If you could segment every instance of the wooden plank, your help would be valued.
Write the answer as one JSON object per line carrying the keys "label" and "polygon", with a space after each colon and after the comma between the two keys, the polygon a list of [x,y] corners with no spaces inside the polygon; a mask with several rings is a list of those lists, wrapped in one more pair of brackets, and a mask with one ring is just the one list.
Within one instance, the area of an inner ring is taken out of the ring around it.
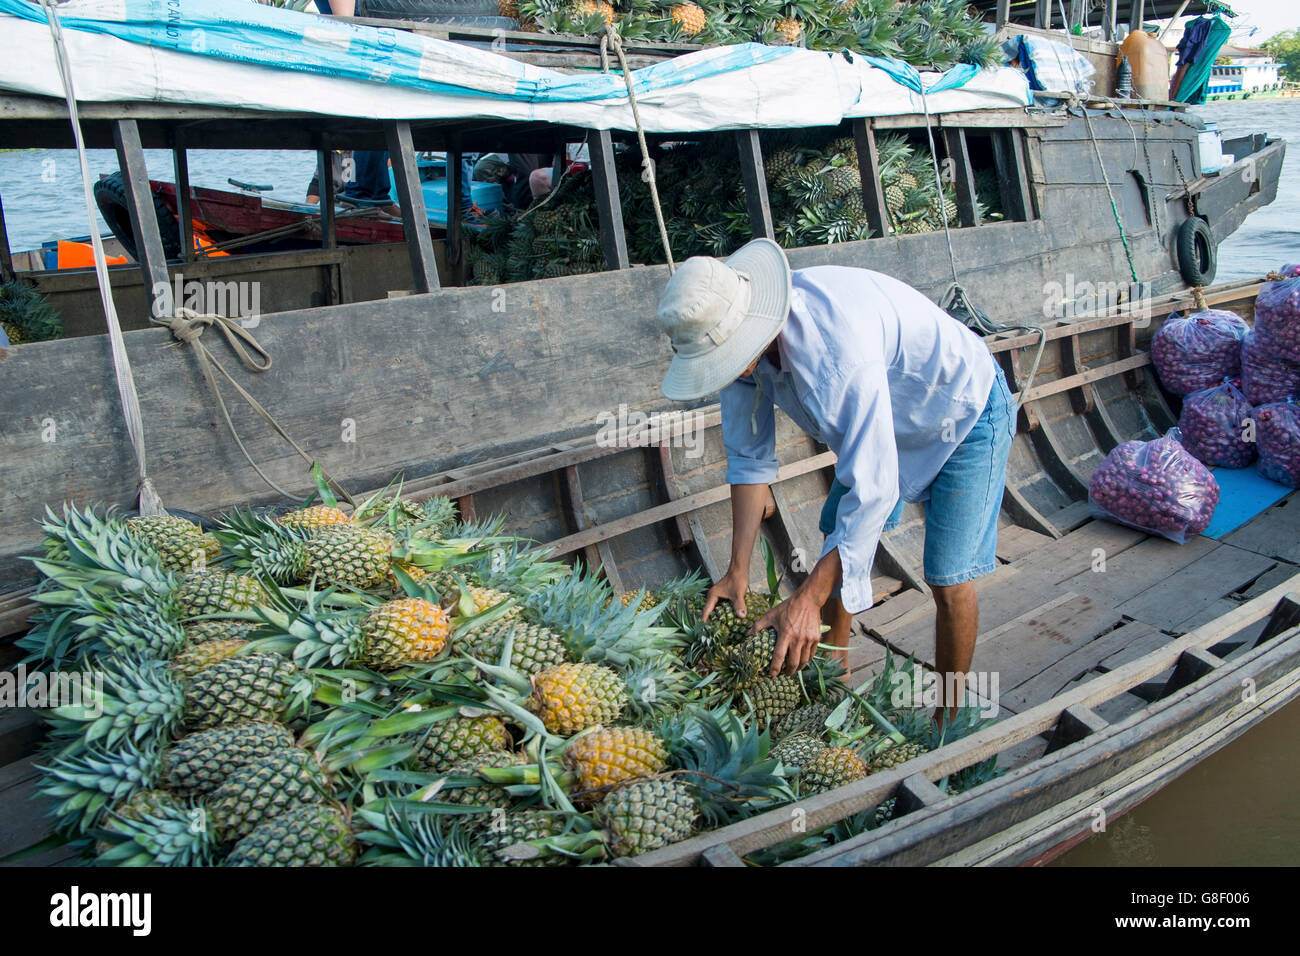
{"label": "wooden plank", "polygon": [[161,301],[155,290],[166,289],[169,284],[165,257],[147,168],[136,122],[132,120],[118,120],[113,125],[114,142],[127,199],[128,211],[136,247],[136,257],[145,285],[147,298],[155,310],[161,309]]}
{"label": "wooden plank", "polygon": [[[985,759],[1054,727],[1062,710],[1075,705],[1092,707],[1168,669],[1187,648],[1211,646],[1225,634],[1266,616],[1277,601],[1300,583],[1298,575],[1293,584],[1285,584],[1245,605],[1222,620],[1177,639],[1143,659],[1131,663],[1099,679],[1068,690],[1054,700],[995,724],[892,770],[878,773],[836,790],[807,799],[799,804],[809,828],[816,828],[876,805],[911,773],[918,771],[934,781]],[[710,846],[726,843],[740,856],[788,838],[788,808],[782,808],[636,858],[640,865],[688,865]],[[1271,666],[1290,668],[1297,647],[1286,646],[1267,660],[1261,652],[1249,660],[1258,673]],[[986,796],[996,789],[1041,771],[1032,763],[1023,771],[992,782],[966,796]],[[1187,689],[1162,704],[1171,708],[1179,706],[1194,691]],[[1234,677],[1242,671],[1235,668],[1230,673]]]}
{"label": "wooden plank", "polygon": [[1066,593],[983,634],[977,639],[975,662],[978,670],[998,674],[1002,688],[1015,688],[1041,674],[1063,659],[1095,642],[1096,637],[1109,631],[1123,620],[1114,608],[1095,602],[1089,597]]}
{"label": "wooden plank", "polygon": [[943,131],[949,159],[954,165],[954,183],[957,199],[959,223],[961,227],[979,226],[982,220],[979,214],[973,174],[965,128],[954,128]]}
{"label": "wooden plank", "polygon": [[710,848],[701,855],[700,865],[707,867],[745,867],[744,861],[728,846],[720,845]]}
{"label": "wooden plank", "polygon": [[1092,734],[1101,734],[1110,724],[1089,708],[1075,705],[1063,710],[1047,746],[1045,753],[1051,753],[1077,742]]}
{"label": "wooden plank", "polygon": [[1222,538],[1223,543],[1293,563],[1300,563],[1300,500],[1292,493],[1243,525]]}
{"label": "wooden plank", "polygon": [[862,626],[864,630],[871,633],[921,606],[933,607],[930,594],[910,588],[894,595],[855,616],[855,620]]}
{"label": "wooden plank", "polygon": [[454,283],[463,286],[465,279],[464,234],[463,171],[461,137],[460,132],[453,132],[446,155],[447,188],[446,211],[445,259]]}
{"label": "wooden plank", "polygon": [[[402,215],[404,231],[411,263],[414,288],[417,293],[426,293],[440,288],[432,240],[427,225],[428,220],[413,146],[410,121],[396,120],[383,123]],[[448,195],[449,211],[454,198]]]}
{"label": "wooden plank", "polygon": [[763,237],[776,239],[766,180],[759,131],[754,129],[735,131],[745,197],[752,233],[755,238]]}
{"label": "wooden plank", "polygon": [[1119,554],[1105,554],[1105,571],[1093,572],[1090,567],[1063,582],[1064,586],[1075,592],[1088,595],[1121,608],[1129,601],[1220,546],[1218,542],[1202,537],[1195,538],[1180,546],[1162,538],[1149,537]]}
{"label": "wooden plank", "polygon": [[912,774],[902,781],[896,795],[896,807],[894,812],[896,817],[927,807],[938,805],[949,799],[949,795],[940,790],[935,784],[922,774]]}
{"label": "wooden plank", "polygon": [[1019,526],[1013,526],[999,530],[996,551],[998,559],[1010,563],[1029,555],[1053,541],[1053,537]]}
{"label": "wooden plank", "polygon": [[1089,502],[1085,499],[1076,501],[1062,509],[1049,515],[1048,519],[1063,535],[1075,530],[1091,520],[1091,511]]}
{"label": "wooden plank", "polygon": [[608,269],[630,269],[630,264],[612,141],[609,130],[603,129],[588,137],[588,143],[599,224],[601,246]]}
{"label": "wooden plank", "polygon": [[1125,660],[1133,660],[1173,639],[1149,625],[1136,622],[1129,622],[1095,638],[1072,651],[1036,675],[1003,692],[1000,697],[1000,704],[1013,712],[1019,712],[1048,701],[1072,682],[1086,675],[1092,668],[1101,667],[1103,661],[1132,653]]}
{"label": "wooden plank", "polygon": [[1236,591],[1271,568],[1274,560],[1227,545],[1222,545],[1212,549],[1180,570],[1164,575],[1143,591],[1118,605],[1118,609],[1130,618],[1170,631],[1191,614]]}
{"label": "wooden plank", "polygon": [[1035,385],[1026,393],[1016,393],[1015,398],[1021,403],[1030,402],[1096,381],[1150,365],[1151,361],[1150,354],[1144,352],[1118,361],[1039,385]]}
{"label": "wooden plank", "polygon": [[880,168],[879,151],[871,122],[865,119],[855,119],[850,122],[859,162],[859,172],[864,194],[864,207],[867,221],[873,235],[882,237],[889,235],[889,216],[885,200]]}
{"label": "wooden plank", "polygon": [[1010,0],[997,0],[996,14],[995,19],[995,27],[999,29],[1008,23],[1010,16]]}
{"label": "wooden plank", "polygon": [[191,194],[187,153],[184,143],[184,129],[179,129],[174,133],[173,156],[173,168],[175,178],[178,228],[183,259],[188,263],[196,258],[191,205]]}

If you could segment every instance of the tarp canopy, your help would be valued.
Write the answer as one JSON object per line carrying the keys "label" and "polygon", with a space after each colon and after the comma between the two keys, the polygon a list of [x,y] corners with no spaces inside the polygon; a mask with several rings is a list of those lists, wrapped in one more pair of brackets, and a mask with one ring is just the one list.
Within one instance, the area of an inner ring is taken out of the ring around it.
{"label": "tarp canopy", "polygon": [[[532,66],[497,53],[402,30],[370,27],[240,0],[70,0],[57,6],[79,100],[181,103],[386,119],[489,118],[548,122],[597,129],[634,129],[623,77],[595,72],[569,73]],[[845,118],[929,112],[938,113],[1029,105],[1032,98],[1022,72],[1009,68],[980,70],[964,64],[944,73],[920,73],[898,62],[753,43],[705,49],[632,72],[643,127],[650,132],[693,132],[744,127],[777,128],[835,125]],[[61,97],[63,93],[45,9],[27,0],[0,0],[0,90]]]}

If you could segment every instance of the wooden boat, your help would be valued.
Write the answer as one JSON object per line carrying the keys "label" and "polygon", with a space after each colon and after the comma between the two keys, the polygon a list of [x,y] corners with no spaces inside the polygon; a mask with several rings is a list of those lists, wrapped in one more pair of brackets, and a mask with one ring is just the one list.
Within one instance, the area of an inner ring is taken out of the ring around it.
{"label": "wooden boat", "polygon": [[[1044,861],[1090,832],[1099,810],[1113,818],[1295,697],[1300,688],[1300,512],[1291,495],[1220,540],[1198,538],[1182,546],[1089,517],[1086,495],[1090,472],[1122,440],[1155,438],[1177,421],[1143,348],[1154,318],[1192,306],[1168,244],[1192,211],[1221,239],[1274,194],[1285,144],[1259,135],[1225,147],[1244,163],[1179,185],[1174,155],[1194,156],[1195,125],[1171,106],[1101,105],[1086,117],[1006,111],[938,119],[953,156],[979,136],[1002,161],[1010,221],[966,224],[951,235],[964,287],[994,319],[1041,326],[1045,345],[1036,377],[1024,388],[1040,335],[1016,330],[985,339],[1023,403],[1005,486],[998,570],[980,581],[981,631],[974,666],[1001,674],[999,721],[976,735],[797,806],[809,831],[896,796],[898,819],[794,865],[1031,863]],[[301,445],[355,491],[380,487],[400,468],[409,494],[452,496],[466,516],[504,513],[508,529],[601,569],[618,589],[654,584],[694,567],[717,576],[730,539],[717,406],[666,408],[657,390],[668,355],[650,310],[668,273],[661,265],[631,269],[620,241],[610,133],[591,137],[610,271],[492,288],[443,286],[427,230],[408,231],[402,289],[418,293],[265,315],[255,333],[276,361],[267,373],[235,373]],[[9,640],[30,616],[30,568],[18,558],[38,546],[34,520],[48,500],[95,500],[129,506],[136,494],[135,461],[124,435],[103,336],[89,335],[0,352],[0,384],[12,405],[0,428],[8,494],[0,504],[0,631]],[[168,506],[204,513],[272,498],[213,419],[210,398],[188,355],[157,327],[126,334],[145,415],[151,475]],[[855,678],[866,679],[892,654],[932,663],[932,608],[920,570],[923,514],[910,505],[902,525],[881,540],[875,564],[877,605],[857,617],[851,660]],[[144,184],[141,142],[166,143],[182,122],[189,145],[322,134],[330,120],[304,116],[300,125],[258,117],[99,106],[84,111],[90,144],[117,139],[128,182]],[[782,464],[762,532],[796,583],[801,555],[818,550],[817,520],[834,457],[781,419],[777,445]],[[33,792],[39,725],[31,711],[0,711],[0,856],[39,840],[46,828]],[[944,235],[935,233],[790,250],[792,265],[855,264],[898,275],[937,298],[950,283]],[[750,853],[791,839],[790,807],[629,861],[629,865],[739,865]],[[1104,283],[1128,272],[1107,197],[1113,192],[1148,300],[1111,309],[1074,295],[1069,316],[1044,318],[1046,284],[1072,276]],[[246,447],[270,477],[296,491],[310,487],[302,461],[245,409],[233,413]],[[535,136],[544,131],[415,126],[395,121],[384,134],[406,148],[474,148],[476,137]],[[0,110],[47,144],[61,138],[59,105],[9,97]],[[757,132],[741,130],[735,141],[750,184],[755,232],[770,232]],[[1115,187],[1086,155],[1095,147],[1109,169],[1127,169],[1135,122],[1148,138],[1152,172]],[[937,787],[948,774],[996,755],[1005,775],[952,799]],[[1207,288],[1207,302],[1251,317],[1257,282]],[[851,123],[869,168],[875,130],[907,127],[917,116]],[[653,438],[634,427],[609,441],[608,420],[667,410]],[[404,163],[398,179],[405,210],[419,212],[414,164]],[[136,276],[167,276],[148,235],[136,234],[146,252]],[[878,179],[863,175],[868,202],[880,204]],[[17,651],[3,644],[0,667],[15,666]],[[447,260],[457,255],[453,222]]]}

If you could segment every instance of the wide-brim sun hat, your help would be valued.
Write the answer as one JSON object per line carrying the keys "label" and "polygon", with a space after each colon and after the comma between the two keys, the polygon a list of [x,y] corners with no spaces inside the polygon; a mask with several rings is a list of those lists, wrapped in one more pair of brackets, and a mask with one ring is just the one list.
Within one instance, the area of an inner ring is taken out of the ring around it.
{"label": "wide-brim sun hat", "polygon": [[791,298],[791,268],[782,248],[772,239],[760,238],[751,241],[724,260],[708,257],[693,257],[683,262],[670,279],[658,305],[658,321],[672,343],[674,355],[662,385],[663,394],[671,400],[692,401],[717,392],[740,376],[779,334],[788,316]]}

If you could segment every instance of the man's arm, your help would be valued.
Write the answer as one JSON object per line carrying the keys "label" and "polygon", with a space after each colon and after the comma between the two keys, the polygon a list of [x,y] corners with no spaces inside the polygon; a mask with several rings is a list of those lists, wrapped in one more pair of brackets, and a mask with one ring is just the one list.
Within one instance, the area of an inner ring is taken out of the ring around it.
{"label": "man's arm", "polygon": [[733,523],[731,557],[727,572],[708,592],[704,608],[704,619],[708,618],[719,600],[725,598],[732,602],[741,617],[748,613],[743,600],[749,584],[749,566],[766,503],[768,485],[777,474],[778,464],[775,454],[775,412],[771,400],[764,395],[756,395],[756,387],[752,379],[740,379],[723,389],[720,395],[724,446],[727,454],[727,479],[730,484]]}

